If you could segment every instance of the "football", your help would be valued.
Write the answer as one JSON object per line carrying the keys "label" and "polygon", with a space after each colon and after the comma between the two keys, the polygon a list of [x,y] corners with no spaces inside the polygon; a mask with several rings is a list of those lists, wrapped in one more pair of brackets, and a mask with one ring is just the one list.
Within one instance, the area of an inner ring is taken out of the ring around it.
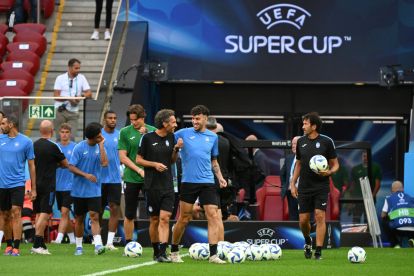
{"label": "football", "polygon": [[271,255],[270,248],[269,244],[261,244],[260,247],[262,251],[262,260],[271,260]]}
{"label": "football", "polygon": [[279,245],[275,244],[269,244],[269,248],[271,259],[276,260],[281,258],[282,256],[282,250]]}
{"label": "football", "polygon": [[233,263],[240,263],[244,262],[246,257],[243,249],[239,247],[234,247],[229,253],[228,251],[227,258],[228,262]]}
{"label": "football", "polygon": [[365,262],[366,258],[366,253],[364,249],[356,246],[357,247],[352,247],[348,252],[348,260],[352,263],[361,263]]}
{"label": "football", "polygon": [[312,171],[316,173],[320,173],[319,172],[328,170],[328,162],[326,158],[324,156],[320,155],[316,155],[312,157],[309,162],[309,166]]}
{"label": "football", "polygon": [[250,248],[250,253],[252,254],[247,256],[249,260],[256,261],[261,261],[263,257],[263,252],[260,246],[256,245],[251,245]]}
{"label": "football", "polygon": [[142,247],[138,242],[132,241],[125,246],[124,251],[125,256],[130,257],[137,257],[141,256],[143,251]]}

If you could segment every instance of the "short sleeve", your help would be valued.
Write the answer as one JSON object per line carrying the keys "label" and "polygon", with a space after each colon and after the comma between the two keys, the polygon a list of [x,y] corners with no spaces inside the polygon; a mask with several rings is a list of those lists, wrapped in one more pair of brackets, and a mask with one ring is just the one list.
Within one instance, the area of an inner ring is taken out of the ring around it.
{"label": "short sleeve", "polygon": [[27,144],[25,151],[26,157],[29,160],[33,160],[35,157],[34,152],[34,148],[32,140],[31,142],[30,140]]}
{"label": "short sleeve", "polygon": [[125,133],[125,129],[121,129],[120,134],[119,132],[118,146],[118,150],[128,150],[127,142],[127,138]]}
{"label": "short sleeve", "polygon": [[334,143],[333,140],[329,138],[327,142],[328,144],[328,150],[327,155],[328,159],[333,159],[337,158],[337,156]]}
{"label": "short sleeve", "polygon": [[384,203],[382,210],[382,212],[388,213],[388,200],[389,199],[385,198]]}
{"label": "short sleeve", "polygon": [[215,158],[219,156],[218,141],[218,136],[215,136],[215,140],[213,146],[211,154],[211,156]]}
{"label": "short sleeve", "polygon": [[69,163],[74,166],[78,166],[77,165],[80,159],[80,148],[79,144],[75,146],[73,150],[72,155],[70,159],[70,162]]}
{"label": "short sleeve", "polygon": [[61,91],[62,89],[62,87],[61,76],[58,76],[55,81],[54,88],[54,90],[58,90]]}
{"label": "short sleeve", "polygon": [[86,91],[91,89],[89,84],[85,76],[83,74],[82,76],[82,85],[81,89],[82,91],[80,92]]}
{"label": "short sleeve", "polygon": [[140,141],[137,154],[141,156],[145,159],[147,151],[147,147],[148,135],[146,134],[142,136]]}
{"label": "short sleeve", "polygon": [[59,146],[55,144],[54,151],[54,155],[57,162],[61,162],[62,161],[66,158]]}

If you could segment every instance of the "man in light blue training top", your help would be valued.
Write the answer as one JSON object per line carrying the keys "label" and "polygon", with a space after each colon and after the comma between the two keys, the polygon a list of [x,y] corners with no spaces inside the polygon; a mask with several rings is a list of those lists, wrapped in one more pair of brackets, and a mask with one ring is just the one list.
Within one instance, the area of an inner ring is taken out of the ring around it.
{"label": "man in light blue training top", "polygon": [[213,171],[219,182],[221,188],[226,187],[227,183],[221,173],[217,158],[219,154],[218,149],[218,136],[213,132],[205,128],[209,114],[208,108],[202,105],[196,105],[191,111],[193,127],[179,130],[175,134],[175,140],[183,139],[183,146],[180,152],[182,161],[182,183],[180,193],[180,216],[174,228],[171,249],[171,261],[177,263],[182,261],[178,250],[178,246],[186,227],[192,216],[193,205],[198,197],[205,211],[208,222],[208,238],[210,246],[210,255],[209,262],[213,263],[221,264],[226,263],[218,257],[217,252],[220,218],[218,215],[218,200]]}
{"label": "man in light blue training top", "polygon": [[1,122],[1,129],[3,133],[0,138],[0,211],[6,216],[11,215],[12,231],[14,239],[12,246],[11,237],[6,237],[7,245],[5,255],[20,256],[19,246],[22,234],[22,229],[21,214],[24,200],[25,190],[25,163],[28,162],[31,182],[32,187],[30,196],[32,201],[36,199],[36,177],[34,159],[34,151],[33,142],[27,137],[18,132],[18,120],[13,116],[4,115]]}
{"label": "man in light blue training top", "polygon": [[105,140],[101,133],[102,126],[98,123],[90,123],[85,129],[85,135],[87,139],[82,141],[75,146],[69,164],[69,169],[74,175],[71,195],[73,198],[76,223],[75,225],[76,245],[75,255],[82,255],[83,251],[82,244],[84,228],[85,213],[89,212],[91,222],[91,226],[95,247],[95,254],[101,254],[105,252],[105,248],[102,244],[100,229],[99,216],[101,209],[101,168],[108,166],[108,162],[104,145]]}
{"label": "man in light blue training top", "polygon": [[[58,230],[58,234],[56,240],[51,242],[59,244],[61,243],[65,233],[67,233],[71,244],[75,244],[75,236],[73,230],[72,224],[70,220],[70,211],[73,200],[71,196],[71,192],[73,179],[73,174],[66,168],[58,168],[56,172],[56,199],[58,207],[61,213],[61,217]],[[70,160],[74,148],[76,143],[70,140],[71,136],[71,132],[72,128],[68,123],[63,123],[60,127],[59,131],[60,143],[58,143],[67,160]]]}
{"label": "man in light blue training top", "polygon": [[120,208],[121,194],[122,190],[121,183],[122,182],[120,168],[120,161],[118,151],[119,130],[115,129],[117,120],[117,114],[113,111],[110,110],[105,112],[104,117],[105,124],[101,131],[102,131],[102,135],[105,139],[105,148],[108,160],[108,167],[102,168],[102,206],[101,215],[102,215],[106,206],[109,205],[110,211],[110,216],[108,224],[108,234],[106,246],[106,250],[118,250],[114,247],[113,242],[118,224]]}

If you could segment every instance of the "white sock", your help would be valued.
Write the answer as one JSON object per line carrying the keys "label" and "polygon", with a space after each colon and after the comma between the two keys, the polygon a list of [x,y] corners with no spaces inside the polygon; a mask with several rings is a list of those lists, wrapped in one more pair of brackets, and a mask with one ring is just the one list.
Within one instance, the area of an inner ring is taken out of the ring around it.
{"label": "white sock", "polygon": [[0,230],[0,246],[1,248],[1,243],[4,235],[4,231]]}
{"label": "white sock", "polygon": [[76,237],[76,246],[77,248],[80,247],[82,248],[83,237]]}
{"label": "white sock", "polygon": [[108,245],[112,245],[113,243],[114,238],[115,234],[115,232],[108,232],[107,246]]}
{"label": "white sock", "polygon": [[59,232],[55,240],[56,243],[61,243],[64,236],[64,234]]}
{"label": "white sock", "polygon": [[71,244],[75,243],[75,237],[74,232],[70,232],[72,233],[67,233],[68,236],[70,240],[70,243],[73,243]]}
{"label": "white sock", "polygon": [[94,237],[93,235],[94,241],[95,246],[100,245],[102,245],[102,242],[101,235],[95,235]]}

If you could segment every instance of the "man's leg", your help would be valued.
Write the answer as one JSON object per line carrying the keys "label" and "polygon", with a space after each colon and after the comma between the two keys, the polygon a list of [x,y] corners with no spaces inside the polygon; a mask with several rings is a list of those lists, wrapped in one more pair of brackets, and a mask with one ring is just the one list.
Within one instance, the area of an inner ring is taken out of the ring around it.
{"label": "man's leg", "polygon": [[14,239],[13,246],[13,255],[15,250],[17,250],[16,254],[19,254],[19,248],[22,235],[22,230],[21,213],[22,207],[20,206],[13,205],[11,211],[11,216],[13,235]]}
{"label": "man's leg", "polygon": [[85,214],[83,214],[83,215],[76,211],[76,205],[75,207],[75,232],[76,240],[75,238],[76,244],[76,248],[75,255],[82,255],[83,253],[83,246],[82,244],[83,240],[84,226]]}
{"label": "man's leg", "polygon": [[61,217],[58,229],[58,235],[55,241],[53,242],[57,243],[61,243],[65,233],[67,233],[70,239],[70,243],[75,243],[74,237],[73,228],[72,224],[70,220],[70,211],[71,210],[66,207],[62,206],[61,209]]}
{"label": "man's leg", "polygon": [[150,238],[153,248],[153,253],[154,251],[153,258],[154,259],[156,259],[158,257],[159,253],[159,244],[160,242],[158,233],[159,221],[159,216],[150,216],[150,221],[149,232]]}
{"label": "man's leg", "polygon": [[[95,246],[95,254],[99,255],[105,252],[105,247],[103,247],[102,243],[102,239],[100,233],[100,227],[99,220],[100,216],[99,211],[89,211],[89,215],[91,220],[91,229]],[[100,203],[97,207],[99,209],[100,207]]]}
{"label": "man's leg", "polygon": [[305,243],[304,250],[305,258],[311,258],[312,256],[312,240],[310,237],[310,232],[311,228],[310,221],[310,213],[300,213],[299,216],[299,220],[300,228],[305,239]]}
{"label": "man's leg", "polygon": [[134,227],[134,221],[136,217],[136,215],[138,204],[138,200],[139,192],[140,190],[138,186],[140,184],[136,183],[126,183],[125,194],[124,192],[125,200],[125,210],[124,229],[126,244],[131,241],[132,241],[133,237]]}
{"label": "man's leg", "polygon": [[315,209],[316,230],[316,245],[315,258],[318,259],[321,257],[321,250],[324,242],[326,230],[325,215],[325,210]]}
{"label": "man's leg", "polygon": [[222,215],[222,211],[221,209],[217,209],[218,221],[219,221],[218,224],[218,241],[224,241],[224,227]]}
{"label": "man's leg", "polygon": [[11,215],[11,211],[9,210],[7,211],[2,211],[3,215],[4,225],[4,238],[6,242],[6,248],[4,253],[5,255],[9,255],[12,253],[13,245],[13,236],[12,232]]}
{"label": "man's leg", "polygon": [[121,184],[111,184],[109,185],[102,185],[103,189],[102,198],[102,202],[107,201],[110,209],[110,215],[108,223],[108,233],[106,247],[109,250],[118,250],[113,244],[114,238],[117,231],[118,223],[120,215],[120,206],[122,189]]}
{"label": "man's leg", "polygon": [[160,212],[158,230],[158,235],[160,244],[159,251],[159,256],[166,258],[166,249],[168,244],[169,234],[169,223],[172,213],[164,210],[161,210]]}
{"label": "man's leg", "polygon": [[179,255],[179,244],[181,240],[183,234],[188,223],[191,221],[192,217],[193,208],[193,204],[182,201],[180,201],[179,217],[174,227],[172,235],[171,254],[171,258],[172,262],[182,262],[182,261]]}
{"label": "man's leg", "polygon": [[115,235],[118,225],[120,208],[119,204],[117,204],[113,202],[109,202],[110,212],[110,216],[108,224],[108,235],[106,247],[112,246],[113,248],[113,243]]}
{"label": "man's leg", "polygon": [[35,239],[34,244],[32,250],[33,253],[42,254],[50,254],[47,250],[47,248],[44,242],[44,234],[46,227],[48,223],[49,215],[48,213],[44,213],[42,212],[36,216],[35,231]]}

